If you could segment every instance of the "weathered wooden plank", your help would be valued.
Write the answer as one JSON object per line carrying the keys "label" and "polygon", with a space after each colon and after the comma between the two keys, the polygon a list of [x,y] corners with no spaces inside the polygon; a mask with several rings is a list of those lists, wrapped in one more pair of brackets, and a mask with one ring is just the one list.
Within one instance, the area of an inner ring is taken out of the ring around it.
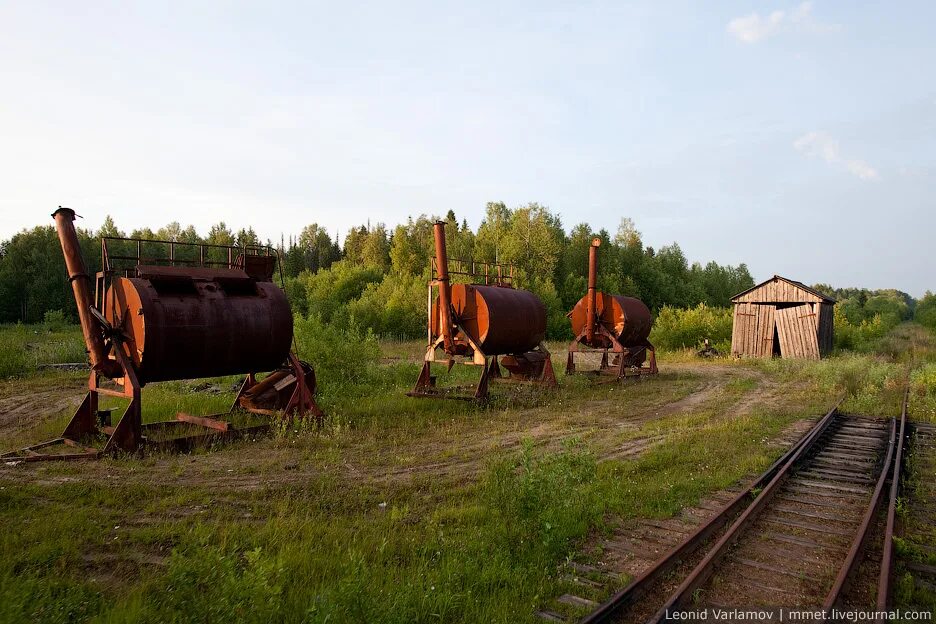
{"label": "weathered wooden plank", "polygon": [[808,354],[806,345],[806,341],[803,330],[803,324],[801,319],[802,311],[802,306],[788,308],[788,312],[793,331],[794,349],[797,358],[806,358]]}
{"label": "weathered wooden plank", "polygon": [[762,311],[761,309],[763,306],[759,304],[751,304],[756,316],[752,317],[752,321],[753,319],[750,335],[751,344],[750,345],[751,352],[754,357],[760,357],[759,349],[757,347],[757,337],[761,321]]}
{"label": "weathered wooden plank", "polygon": [[800,358],[803,356],[803,349],[799,326],[797,322],[797,316],[794,308],[786,308],[785,313],[790,334],[791,352],[793,357]]}
{"label": "weathered wooden plank", "polygon": [[812,304],[805,304],[800,308],[804,308],[800,318],[801,329],[804,341],[805,352],[805,357],[812,359],[819,359],[818,326],[818,320]]}
{"label": "weathered wooden plank", "polygon": [[751,338],[751,334],[754,324],[756,311],[753,304],[747,303],[745,309],[746,318],[744,340],[744,352],[746,356],[752,356],[751,345],[752,345]]}
{"label": "weathered wooden plank", "polygon": [[762,305],[758,304],[752,304],[752,310],[755,314],[752,318],[752,322],[750,334],[750,351],[754,357],[758,357],[759,355],[756,342],[757,333],[759,325]]}
{"label": "weathered wooden plank", "polygon": [[769,306],[765,305],[764,304],[756,307],[760,308],[760,314],[758,315],[760,319],[760,324],[757,328],[757,353],[758,357],[766,357],[767,355],[766,349],[764,345],[764,337],[767,333],[767,327],[768,317],[770,314]]}
{"label": "weathered wooden plank", "polygon": [[809,359],[813,359],[816,345],[816,333],[811,311],[809,304],[805,304],[797,307],[797,321],[800,328],[800,332],[803,348],[803,357]]}
{"label": "weathered wooden plank", "polygon": [[743,355],[743,340],[745,320],[746,318],[743,314],[743,309],[746,304],[742,303],[737,303],[735,307],[732,340],[732,354],[738,356]]}

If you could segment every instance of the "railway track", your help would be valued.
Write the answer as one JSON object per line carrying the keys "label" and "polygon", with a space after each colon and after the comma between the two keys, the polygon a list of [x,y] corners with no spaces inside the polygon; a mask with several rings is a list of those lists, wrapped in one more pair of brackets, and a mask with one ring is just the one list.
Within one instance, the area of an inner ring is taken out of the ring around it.
{"label": "railway track", "polygon": [[[900,419],[874,419],[841,414],[835,406],[769,469],[626,586],[601,605],[580,603],[593,609],[581,620],[582,624],[605,622],[670,622],[674,611],[689,609],[780,606],[827,610],[842,606],[883,502],[888,501],[877,605],[881,609],[888,605],[893,555],[893,534],[900,475],[899,464],[906,432],[907,394]],[[543,619],[569,621],[552,612],[538,612]],[[888,478],[894,466],[898,467],[888,488]]]}

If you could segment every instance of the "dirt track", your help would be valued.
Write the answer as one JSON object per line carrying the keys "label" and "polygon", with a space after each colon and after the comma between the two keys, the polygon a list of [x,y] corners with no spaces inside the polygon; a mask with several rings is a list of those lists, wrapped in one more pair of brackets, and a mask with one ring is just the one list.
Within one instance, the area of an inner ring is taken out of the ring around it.
{"label": "dirt track", "polygon": [[[119,477],[132,483],[167,482],[179,485],[211,484],[217,491],[247,491],[301,484],[326,471],[344,481],[382,485],[411,483],[413,479],[431,478],[454,482],[470,481],[482,470],[493,453],[518,448],[525,440],[541,449],[558,449],[571,437],[587,441],[601,460],[632,460],[664,438],[667,431],[653,427],[654,422],[702,415],[705,421],[736,417],[750,412],[756,406],[782,404],[788,390],[752,367],[712,363],[668,364],[658,379],[628,383],[647,384],[647,388],[623,385],[608,389],[608,398],[578,401],[559,413],[548,407],[488,414],[483,418],[471,418],[455,425],[455,431],[430,431],[389,446],[372,434],[357,437],[354,430],[304,443],[298,448],[287,441],[264,438],[192,457],[163,455],[146,459],[146,470],[137,470],[132,461],[91,462],[67,475],[50,475],[48,465],[0,465],[0,477],[37,484]],[[0,399],[2,438],[21,433],[27,423],[60,417],[63,409],[77,405],[82,389],[79,382],[17,395],[15,385],[6,386]],[[309,460],[308,446],[333,448],[333,461]],[[642,396],[652,390],[657,394]]]}

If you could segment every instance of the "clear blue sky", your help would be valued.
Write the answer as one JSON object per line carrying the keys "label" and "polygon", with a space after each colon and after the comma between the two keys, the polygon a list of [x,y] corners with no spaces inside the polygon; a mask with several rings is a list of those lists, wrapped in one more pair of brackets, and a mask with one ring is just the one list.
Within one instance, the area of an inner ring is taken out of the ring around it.
{"label": "clear blue sky", "polygon": [[487,201],[539,202],[560,213],[567,228],[582,221],[614,231],[622,217],[631,217],[650,246],[679,241],[690,260],[748,263],[757,280],[778,273],[810,283],[901,288],[917,296],[935,287],[933,239],[936,234],[936,50],[934,3],[776,2],[595,3],[539,2],[214,3],[210,2],[47,2],[19,0],[0,4],[0,237],[48,220],[56,205],[74,206],[94,228],[110,213],[124,230],[179,221],[205,230],[219,219],[276,240],[314,221],[340,233],[367,220],[394,224],[413,214],[455,212],[477,227]]}

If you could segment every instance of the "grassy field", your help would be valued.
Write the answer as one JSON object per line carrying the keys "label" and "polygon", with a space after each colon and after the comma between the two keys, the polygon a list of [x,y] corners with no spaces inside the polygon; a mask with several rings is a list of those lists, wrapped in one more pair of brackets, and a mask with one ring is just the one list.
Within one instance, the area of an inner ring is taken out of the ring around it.
{"label": "grassy field", "polygon": [[[785,449],[777,440],[795,423],[821,415],[844,393],[846,412],[889,416],[897,413],[911,344],[919,365],[914,377],[914,415],[933,421],[932,337],[916,325],[897,328],[875,355],[840,354],[821,362],[699,360],[686,353],[660,354],[660,376],[635,382],[599,385],[584,377],[562,378],[559,391],[499,385],[489,406],[406,398],[418,371],[419,343],[381,343],[375,364],[341,374],[344,358],[320,366],[321,401],[329,416],[323,431],[297,424],[269,436],[185,455],[151,454],[144,458],[111,458],[88,464],[0,465],[0,612],[0,621],[191,622],[526,622],[549,599],[571,589],[562,578],[565,563],[580,554],[588,539],[632,518],[666,517],[765,467]],[[72,361],[75,352],[42,346],[75,339],[76,332],[7,327],[0,331],[0,354],[33,343],[30,353],[47,353],[0,385],[0,448],[10,448],[57,434],[82,396],[85,373],[38,370],[47,360]],[[228,409],[237,379],[155,384],[144,389],[144,418],[151,422],[179,410],[203,413]],[[477,375],[473,369],[456,369],[456,383],[470,383]]]}

